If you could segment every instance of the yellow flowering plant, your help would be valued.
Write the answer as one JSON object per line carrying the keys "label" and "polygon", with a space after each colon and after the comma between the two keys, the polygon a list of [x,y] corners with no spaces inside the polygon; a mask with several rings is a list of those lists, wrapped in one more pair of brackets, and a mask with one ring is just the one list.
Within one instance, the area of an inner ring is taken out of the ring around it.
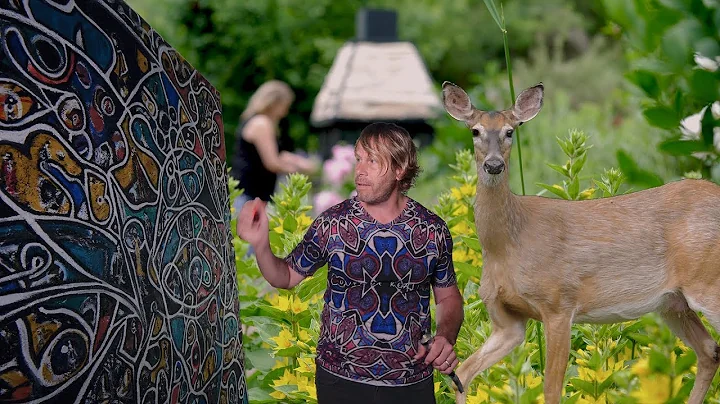
{"label": "yellow flowering plant", "polygon": [[[319,331],[319,319],[326,276],[326,271],[321,271],[291,290],[277,290],[269,286],[262,276],[253,257],[247,255],[248,244],[236,237],[233,241],[236,257],[239,297],[244,334],[244,347],[246,359],[246,374],[249,398],[254,403],[308,403],[316,402],[314,354]],[[291,174],[273,197],[273,203],[268,205],[270,245],[276,256],[285,257],[302,238],[312,221],[308,213],[312,208],[305,203],[311,185],[306,176],[299,174]],[[232,224],[234,232],[235,218],[234,214]]]}
{"label": "yellow flowering plant", "polygon": [[[602,325],[573,325],[563,404],[615,403],[622,404],[685,403],[694,381],[696,359],[694,351],[685,346],[662,322],[659,316],[652,314],[632,322]],[[327,272],[324,268],[290,291],[272,289],[262,278],[253,257],[246,256],[248,246],[236,237],[232,244],[236,255],[239,296],[243,326],[247,385],[251,403],[315,403],[315,351]],[[460,290],[463,295],[465,316],[455,347],[461,361],[470,356],[486,341],[491,332],[488,314],[478,292],[482,277],[482,250],[475,231],[473,205],[477,178],[472,154],[468,149],[457,152],[449,187],[438,198],[434,211],[447,222],[454,242],[453,260]],[[543,403],[543,354],[540,328],[529,325],[525,341],[505,358],[479,375],[468,387],[467,403]],[[305,176],[294,173],[275,196],[269,212],[271,248],[279,256],[285,256],[299,242],[312,221],[308,213],[311,208],[305,204],[310,185]],[[589,198],[607,197],[619,193],[623,174],[612,168],[606,171],[587,188]],[[566,140],[569,167],[575,166],[572,176],[579,179],[583,164],[574,164],[572,155],[581,155],[573,145],[589,149],[581,132],[573,131]],[[434,372],[436,399],[439,404],[455,403],[452,381],[445,376]],[[717,377],[709,390],[706,402],[720,404],[720,384]],[[580,200],[584,191],[573,192],[569,177],[561,187]],[[710,331],[717,341],[717,332]]]}

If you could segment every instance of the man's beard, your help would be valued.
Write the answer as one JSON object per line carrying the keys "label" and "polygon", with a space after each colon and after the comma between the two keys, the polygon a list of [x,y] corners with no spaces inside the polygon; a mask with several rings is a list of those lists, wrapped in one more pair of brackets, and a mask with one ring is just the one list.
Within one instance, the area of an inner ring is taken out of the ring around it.
{"label": "man's beard", "polygon": [[367,197],[363,197],[362,193],[358,191],[357,195],[360,201],[370,205],[377,204],[387,201],[397,186],[396,182],[391,183],[393,184],[388,184],[386,188],[381,188],[379,194],[371,195]]}

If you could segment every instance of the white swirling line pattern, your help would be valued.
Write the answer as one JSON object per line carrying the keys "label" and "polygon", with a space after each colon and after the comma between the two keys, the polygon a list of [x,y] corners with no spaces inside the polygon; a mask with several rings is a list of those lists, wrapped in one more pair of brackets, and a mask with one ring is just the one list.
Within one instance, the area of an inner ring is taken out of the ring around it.
{"label": "white swirling line pattern", "polygon": [[[2,170],[0,185],[0,344],[10,348],[0,351],[0,402],[104,402],[247,402],[233,252],[230,239],[225,151],[218,93],[125,3],[118,1],[57,3],[39,0],[13,1],[0,1],[0,117]],[[67,26],[77,27],[68,34]]]}

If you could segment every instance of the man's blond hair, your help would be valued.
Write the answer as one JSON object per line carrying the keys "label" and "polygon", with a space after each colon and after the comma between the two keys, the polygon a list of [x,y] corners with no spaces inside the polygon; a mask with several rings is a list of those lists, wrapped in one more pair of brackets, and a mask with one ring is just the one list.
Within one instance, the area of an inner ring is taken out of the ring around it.
{"label": "man's blond hair", "polygon": [[416,147],[408,131],[398,125],[392,123],[378,122],[369,125],[363,129],[356,143],[355,147],[361,146],[368,154],[372,158],[382,163],[384,168],[392,170],[400,169],[403,173],[400,179],[399,189],[402,193],[406,193],[413,185],[420,171],[417,161],[417,152]]}

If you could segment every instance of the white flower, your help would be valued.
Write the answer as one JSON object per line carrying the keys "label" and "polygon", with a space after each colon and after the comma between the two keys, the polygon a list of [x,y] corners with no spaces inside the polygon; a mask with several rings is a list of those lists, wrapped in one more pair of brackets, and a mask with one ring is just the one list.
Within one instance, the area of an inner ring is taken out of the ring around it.
{"label": "white flower", "polygon": [[700,54],[699,52],[694,52],[694,60],[697,65],[701,68],[707,71],[714,72],[719,68],[718,57],[714,60]]}
{"label": "white flower", "polygon": [[717,120],[718,119],[720,119],[720,101],[717,101],[712,104],[711,110],[713,118]]}
{"label": "white flower", "polygon": [[[704,106],[698,113],[689,116],[681,120],[680,127],[682,134],[682,140],[698,140],[702,131],[702,119],[708,106]],[[716,101],[711,106],[711,112],[714,119],[720,119],[720,101]]]}
{"label": "white flower", "polygon": [[698,140],[700,137],[702,127],[701,126],[701,121],[707,106],[699,112],[695,114],[689,116],[681,120],[680,124],[680,128],[683,135],[682,138],[684,140]]}

